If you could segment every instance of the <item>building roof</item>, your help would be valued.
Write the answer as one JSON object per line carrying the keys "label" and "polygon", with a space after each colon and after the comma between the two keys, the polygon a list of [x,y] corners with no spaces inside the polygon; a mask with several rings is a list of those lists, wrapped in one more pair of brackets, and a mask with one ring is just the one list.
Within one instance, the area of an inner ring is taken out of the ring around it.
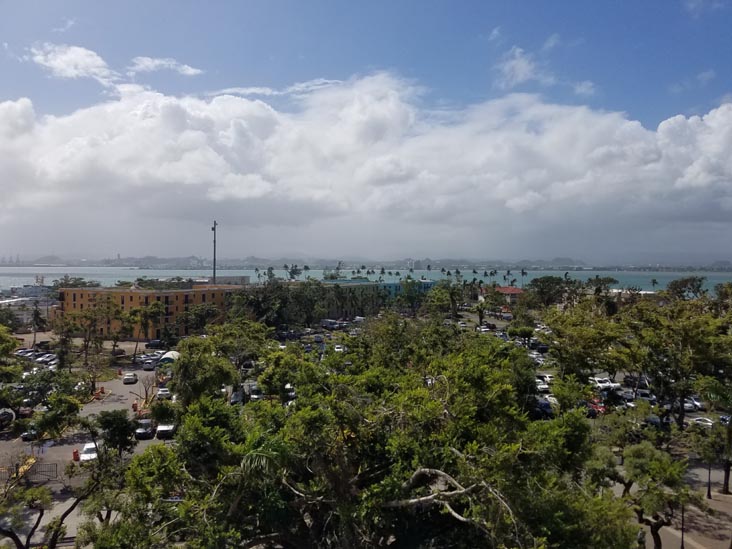
{"label": "building roof", "polygon": [[220,290],[236,290],[244,287],[240,285],[224,284],[195,285],[191,288],[183,289],[153,289],[130,287],[92,287],[70,288],[60,288],[59,291],[68,292],[111,293],[129,293],[131,292],[143,294],[174,293],[185,293],[209,291]]}
{"label": "building roof", "polygon": [[516,295],[521,294],[523,293],[523,289],[509,286],[510,287],[503,287],[499,286],[495,288],[497,292],[498,292],[505,295]]}

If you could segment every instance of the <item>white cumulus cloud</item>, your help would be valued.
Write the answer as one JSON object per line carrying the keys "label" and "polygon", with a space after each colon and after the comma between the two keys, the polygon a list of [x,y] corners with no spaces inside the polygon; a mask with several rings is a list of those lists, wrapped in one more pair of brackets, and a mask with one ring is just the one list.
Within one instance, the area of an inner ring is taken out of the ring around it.
{"label": "white cumulus cloud", "polygon": [[183,64],[172,58],[159,58],[139,56],[132,59],[132,63],[127,69],[128,75],[133,76],[138,73],[153,72],[163,70],[170,70],[185,76],[197,76],[204,72],[200,69]]}
{"label": "white cumulus cloud", "polygon": [[576,254],[582,257],[673,252],[683,248],[724,250],[732,221],[732,104],[724,104],[702,116],[670,118],[651,129],[621,113],[549,102],[536,95],[512,94],[434,115],[415,84],[390,73],[376,73],[339,82],[302,87],[283,110],[267,102],[267,93],[250,98],[228,94],[201,98],[171,96],[138,86],[125,86],[120,95],[61,116],[39,116],[28,98],[0,103],[0,170],[4,180],[0,214],[0,249],[38,249],[37,234],[44,234],[42,250],[172,254],[207,253],[211,219],[221,222],[221,250],[230,256],[273,255],[294,249],[312,255],[520,257]]}
{"label": "white cumulus cloud", "polygon": [[71,79],[84,78],[92,78],[106,86],[111,85],[119,76],[110,69],[104,59],[95,52],[84,47],[61,44],[43,43],[31,46],[29,59],[48,70],[54,77]]}

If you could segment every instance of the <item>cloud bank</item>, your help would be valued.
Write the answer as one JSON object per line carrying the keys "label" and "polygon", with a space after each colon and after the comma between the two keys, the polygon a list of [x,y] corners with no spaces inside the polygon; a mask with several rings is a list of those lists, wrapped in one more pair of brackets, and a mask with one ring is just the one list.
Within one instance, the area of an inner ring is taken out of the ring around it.
{"label": "cloud bank", "polygon": [[[732,214],[732,104],[724,104],[702,116],[674,116],[650,130],[623,114],[549,102],[536,95],[514,94],[453,110],[434,110],[425,105],[418,86],[391,73],[383,72],[320,85],[295,85],[285,107],[278,108],[264,100],[227,94],[201,97],[173,97],[139,86],[117,85],[118,96],[62,116],[39,116],[29,98],[0,103],[0,171],[3,175],[3,199],[0,203],[0,247],[8,252],[27,249],[110,255],[114,253],[207,254],[211,219],[221,222],[223,255],[237,256],[299,253],[320,256],[389,256],[544,257],[562,253],[588,258],[655,258],[692,249],[724,258]],[[102,59],[71,48],[55,52],[39,47],[36,61],[61,78],[88,76],[107,81],[111,74]]]}

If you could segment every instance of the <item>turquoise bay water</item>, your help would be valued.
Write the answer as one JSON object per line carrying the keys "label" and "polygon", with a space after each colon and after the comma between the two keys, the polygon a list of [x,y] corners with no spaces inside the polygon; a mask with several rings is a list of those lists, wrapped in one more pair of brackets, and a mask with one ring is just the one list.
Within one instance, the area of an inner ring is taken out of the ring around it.
{"label": "turquoise bay water", "polygon": [[[46,285],[66,275],[98,281],[104,286],[113,286],[118,280],[131,281],[141,277],[152,278],[168,278],[178,276],[186,279],[211,276],[211,270],[154,270],[112,267],[0,267],[0,290],[7,290],[12,287],[35,283],[36,276],[42,276]],[[568,276],[575,279],[584,280],[597,276],[604,277],[609,276],[618,280],[616,287],[623,288],[632,286],[645,290],[654,290],[651,282],[654,278],[659,283],[655,289],[663,289],[672,280],[688,276],[705,276],[707,289],[712,290],[717,283],[732,282],[732,272],[652,272],[630,271],[595,271],[583,270],[568,272]],[[529,271],[522,281],[519,271],[512,270],[508,282],[515,277],[517,287],[527,283],[534,278],[544,276],[564,276],[564,271]],[[503,270],[493,279],[482,276],[482,270],[474,275],[471,268],[460,271],[464,280],[470,280],[474,277],[487,283],[495,281],[502,285],[507,284],[502,277],[507,273]],[[253,270],[219,270],[217,274],[221,276],[249,276],[252,282],[258,282],[257,273]],[[415,278],[423,277],[434,280],[446,278],[440,271],[415,270],[411,275]],[[396,281],[410,273],[406,268],[399,270],[400,276],[396,275],[397,270],[392,270],[392,275],[384,274],[383,279],[387,282]],[[321,279],[324,271],[312,269],[298,278],[302,280],[309,276],[315,279]],[[276,275],[284,277],[286,272],[281,269],[275,269]],[[352,276],[351,271],[341,271],[346,277]],[[368,277],[372,280],[378,280],[379,274]],[[260,279],[265,280],[264,270]]]}

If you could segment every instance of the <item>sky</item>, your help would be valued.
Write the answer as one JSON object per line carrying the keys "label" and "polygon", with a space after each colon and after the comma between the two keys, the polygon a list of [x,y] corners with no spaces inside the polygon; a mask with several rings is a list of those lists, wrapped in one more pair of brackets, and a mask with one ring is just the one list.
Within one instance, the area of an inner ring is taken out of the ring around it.
{"label": "sky", "polygon": [[732,259],[729,246],[732,224],[732,0],[649,0],[644,2],[391,0],[361,2],[260,0],[207,2],[130,0],[125,2],[0,0],[0,255],[30,257],[47,254],[80,257],[211,255],[211,224],[217,220],[219,257],[421,258],[548,259],[561,255],[594,263],[690,263]]}

